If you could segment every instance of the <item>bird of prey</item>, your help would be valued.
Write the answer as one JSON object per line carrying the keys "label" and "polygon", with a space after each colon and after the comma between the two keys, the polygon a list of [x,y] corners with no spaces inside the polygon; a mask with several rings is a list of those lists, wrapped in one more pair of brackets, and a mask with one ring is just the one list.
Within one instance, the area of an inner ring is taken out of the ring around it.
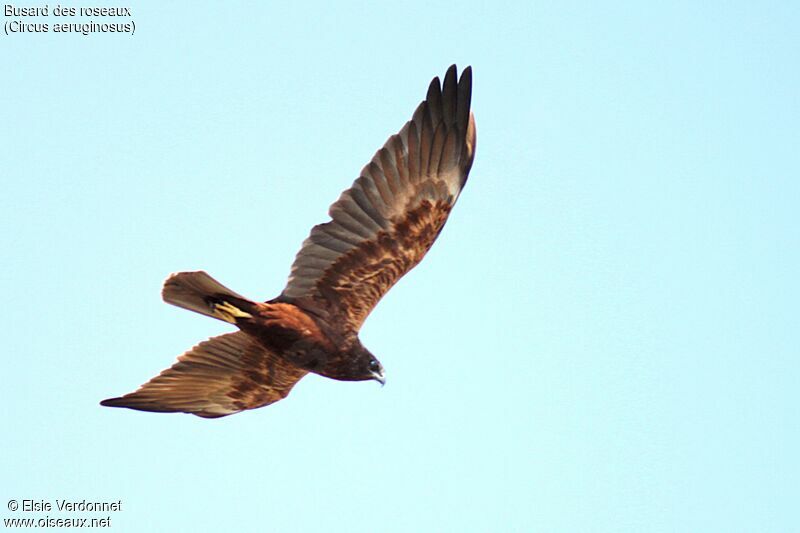
{"label": "bird of prey", "polygon": [[177,362],[134,392],[102,401],[100,405],[156,412],[184,412],[211,419],[268,405],[286,397],[294,385],[309,372],[338,380],[351,381],[376,380],[384,384],[385,376],[381,363],[361,343],[358,336],[361,325],[381,298],[402,276],[421,261],[441,231],[467,179],[475,155],[476,133],[474,118],[470,110],[472,74],[468,66],[459,77],[454,64],[447,71],[442,84],[437,76],[430,83],[425,100],[418,106],[411,119],[377,151],[350,188],[329,208],[330,221],[314,227],[295,258],[287,285],[279,296],[263,303],[255,302],[223,286],[203,271],[174,273],[166,280],[162,293],[165,302],[236,325],[239,331],[210,338],[179,357]]}

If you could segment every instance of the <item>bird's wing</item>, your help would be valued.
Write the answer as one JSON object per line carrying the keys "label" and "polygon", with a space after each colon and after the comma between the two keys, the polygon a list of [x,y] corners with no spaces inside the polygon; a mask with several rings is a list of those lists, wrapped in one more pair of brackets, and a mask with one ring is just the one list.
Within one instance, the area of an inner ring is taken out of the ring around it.
{"label": "bird's wing", "polygon": [[236,332],[215,337],[199,344],[178,358],[178,362],[140,387],[137,391],[118,398],[104,400],[101,405],[157,412],[184,412],[207,418],[217,418],[245,410],[265,406],[285,398],[293,387],[307,372],[271,353],[243,332]]}
{"label": "bird's wing", "polygon": [[470,111],[471,89],[471,67],[466,68],[459,79],[454,65],[448,69],[442,87],[438,77],[431,82],[425,99],[414,112],[412,119],[377,152],[350,189],[345,191],[329,210],[331,221],[314,227],[295,258],[288,283],[280,298],[306,308],[322,309],[344,323],[346,332],[357,332],[365,319],[384,294],[407,272],[422,260],[441,230],[466,180],[474,158],[476,139],[474,119]]}

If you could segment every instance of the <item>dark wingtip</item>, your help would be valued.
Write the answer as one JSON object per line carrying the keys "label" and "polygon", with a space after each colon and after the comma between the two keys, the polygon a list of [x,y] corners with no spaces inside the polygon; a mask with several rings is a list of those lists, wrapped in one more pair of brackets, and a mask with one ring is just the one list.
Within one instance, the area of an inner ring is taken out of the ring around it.
{"label": "dark wingtip", "polygon": [[123,407],[122,402],[123,398],[119,397],[115,398],[111,398],[103,400],[100,403],[101,406],[110,407]]}
{"label": "dark wingtip", "polygon": [[464,69],[458,82],[457,95],[456,124],[460,132],[466,136],[469,123],[469,119],[471,103],[472,81],[472,70],[470,65]]}
{"label": "dark wingtip", "polygon": [[192,411],[167,408],[161,406],[132,403],[128,401],[130,399],[123,397],[104,399],[100,402],[100,406],[132,409],[138,411],[164,413],[177,413],[181,412],[208,419],[220,418],[233,413],[218,413],[202,411]]}
{"label": "dark wingtip", "polygon": [[443,113],[444,124],[449,127],[454,123],[457,107],[457,99],[458,101],[457,90],[458,78],[456,65],[452,65],[447,71],[444,79],[442,91]]}
{"label": "dark wingtip", "polygon": [[436,75],[431,81],[429,85],[428,92],[428,97],[429,99],[434,92],[441,92],[441,82],[440,78]]}
{"label": "dark wingtip", "polygon": [[123,397],[119,397],[106,399],[100,402],[100,406],[119,408],[125,408],[139,411],[156,412],[180,412],[178,410],[167,408],[147,402],[143,402],[139,399],[125,396]]}
{"label": "dark wingtip", "polygon": [[460,80],[467,80],[464,82],[472,84],[471,83],[472,75],[472,68],[471,66],[467,66],[462,72]]}

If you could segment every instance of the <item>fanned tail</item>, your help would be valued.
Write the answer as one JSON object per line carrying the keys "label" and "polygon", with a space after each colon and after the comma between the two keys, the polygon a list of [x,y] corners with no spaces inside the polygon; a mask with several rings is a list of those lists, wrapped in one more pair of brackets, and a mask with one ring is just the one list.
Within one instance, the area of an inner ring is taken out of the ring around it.
{"label": "fanned tail", "polygon": [[236,319],[252,318],[256,304],[250,300],[234,292],[218,282],[204,271],[173,273],[165,282],[162,291],[162,296],[164,301],[173,305],[236,325]]}

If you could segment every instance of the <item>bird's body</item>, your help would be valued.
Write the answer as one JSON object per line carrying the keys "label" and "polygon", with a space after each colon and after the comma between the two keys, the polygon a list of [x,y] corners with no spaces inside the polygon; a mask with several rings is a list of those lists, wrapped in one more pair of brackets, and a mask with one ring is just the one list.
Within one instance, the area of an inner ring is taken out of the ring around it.
{"label": "bird's body", "polygon": [[240,329],[255,339],[267,350],[280,354],[283,358],[299,367],[312,371],[326,366],[342,350],[347,350],[348,346],[344,343],[336,343],[324,333],[317,321],[307,312],[293,304],[277,302],[257,303],[253,310],[251,318],[245,317],[238,318],[235,323]]}
{"label": "bird's body", "polygon": [[102,405],[160,412],[184,412],[212,418],[267,405],[283,398],[308,371],[343,381],[384,380],[383,367],[357,338],[361,325],[382,296],[407,272],[420,262],[440,233],[470,171],[475,149],[475,125],[470,111],[471,71],[468,67],[458,81],[455,64],[447,71],[443,88],[436,77],[411,120],[378,151],[349,190],[330,207],[331,221],[314,227],[296,257],[287,286],[279,296],[261,304],[229,290],[203,271],[173,274],[164,284],[164,301],[233,324],[241,330],[207,340],[181,356],[178,362],[131,394],[103,401]]}

